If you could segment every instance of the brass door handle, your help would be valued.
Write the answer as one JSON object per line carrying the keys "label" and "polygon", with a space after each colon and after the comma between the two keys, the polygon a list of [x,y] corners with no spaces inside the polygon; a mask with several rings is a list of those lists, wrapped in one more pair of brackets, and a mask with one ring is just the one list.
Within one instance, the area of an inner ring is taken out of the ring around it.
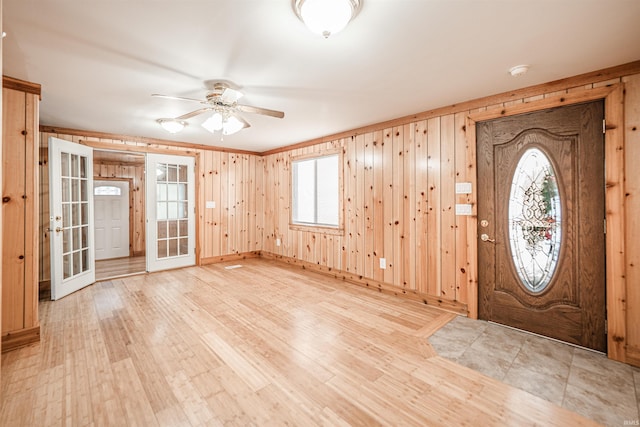
{"label": "brass door handle", "polygon": [[486,234],[481,234],[480,239],[484,242],[496,243],[494,239],[490,239],[488,235]]}

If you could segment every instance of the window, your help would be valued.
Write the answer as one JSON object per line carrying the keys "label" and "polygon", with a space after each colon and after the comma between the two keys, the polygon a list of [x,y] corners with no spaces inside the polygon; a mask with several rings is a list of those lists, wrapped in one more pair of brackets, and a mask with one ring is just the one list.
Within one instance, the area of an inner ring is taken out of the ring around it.
{"label": "window", "polygon": [[94,189],[94,195],[97,196],[120,196],[121,194],[121,188],[114,186],[96,186]]}
{"label": "window", "polygon": [[292,161],[292,223],[298,225],[329,227],[336,228],[340,227],[340,196],[339,192],[340,172],[340,154],[331,154],[326,156],[296,160]]}

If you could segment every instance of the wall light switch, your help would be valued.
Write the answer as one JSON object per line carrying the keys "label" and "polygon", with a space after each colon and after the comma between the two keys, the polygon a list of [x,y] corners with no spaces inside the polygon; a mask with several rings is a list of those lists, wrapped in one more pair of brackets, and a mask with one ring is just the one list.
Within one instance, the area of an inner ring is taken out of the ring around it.
{"label": "wall light switch", "polygon": [[216,202],[214,201],[206,201],[206,208],[208,209],[212,209],[216,207]]}
{"label": "wall light switch", "polygon": [[455,188],[456,194],[471,194],[472,192],[472,186],[471,182],[458,182],[460,183],[456,183]]}
{"label": "wall light switch", "polygon": [[282,239],[278,238],[276,240],[276,246],[280,246],[281,244],[281,240]]}
{"label": "wall light switch", "polygon": [[473,212],[471,204],[457,204],[456,203],[455,208],[456,215],[472,215]]}
{"label": "wall light switch", "polygon": [[386,259],[384,258],[380,258],[379,261],[380,265],[380,269],[386,269]]}

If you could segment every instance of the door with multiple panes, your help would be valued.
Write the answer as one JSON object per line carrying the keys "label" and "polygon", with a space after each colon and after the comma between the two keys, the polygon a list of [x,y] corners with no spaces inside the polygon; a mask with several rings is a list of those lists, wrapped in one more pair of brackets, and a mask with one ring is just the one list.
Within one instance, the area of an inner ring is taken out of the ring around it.
{"label": "door with multiple panes", "polygon": [[195,184],[194,157],[147,154],[146,161],[147,226],[146,252],[147,262],[147,271],[156,271],[164,269],[183,267],[195,264]]}
{"label": "door with multiple panes", "polygon": [[603,101],[552,109],[477,123],[478,217],[479,317],[600,351],[606,351],[605,322],[605,245]]}
{"label": "door with multiple panes", "polygon": [[[95,282],[95,265],[96,255],[93,174],[93,150],[89,147],[52,137],[49,140],[51,264],[51,295],[54,301]],[[147,272],[195,265],[195,162],[194,157],[146,154],[146,209],[147,215],[146,238]],[[116,212],[115,216],[124,220],[125,212]],[[104,212],[102,208],[98,219],[103,220]],[[117,244],[125,248],[128,255],[128,244]]]}
{"label": "door with multiple panes", "polygon": [[56,300],[95,282],[94,224],[93,205],[93,150],[89,147],[56,138],[50,136],[49,142],[50,205],[51,285],[51,299]]}

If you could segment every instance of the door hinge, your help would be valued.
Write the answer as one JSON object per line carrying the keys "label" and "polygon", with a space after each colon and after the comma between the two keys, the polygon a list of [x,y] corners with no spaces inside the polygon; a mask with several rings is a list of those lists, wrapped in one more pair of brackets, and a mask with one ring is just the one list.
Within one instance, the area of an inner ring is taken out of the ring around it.
{"label": "door hinge", "polygon": [[606,121],[607,120],[603,119],[602,124],[602,129],[604,135],[606,132]]}
{"label": "door hinge", "polygon": [[607,232],[607,222],[606,218],[603,220],[604,224],[604,234],[608,233]]}
{"label": "door hinge", "polygon": [[605,326],[605,334],[608,334],[608,321],[606,318],[604,322]]}

